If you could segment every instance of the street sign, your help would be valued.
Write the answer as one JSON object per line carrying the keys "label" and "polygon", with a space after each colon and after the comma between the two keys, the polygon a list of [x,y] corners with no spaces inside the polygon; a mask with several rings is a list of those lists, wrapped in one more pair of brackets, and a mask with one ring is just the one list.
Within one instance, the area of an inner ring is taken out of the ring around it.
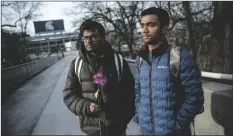
{"label": "street sign", "polygon": [[64,31],[64,24],[63,20],[47,20],[45,21],[34,21],[35,34],[36,33],[47,33],[60,31]]}

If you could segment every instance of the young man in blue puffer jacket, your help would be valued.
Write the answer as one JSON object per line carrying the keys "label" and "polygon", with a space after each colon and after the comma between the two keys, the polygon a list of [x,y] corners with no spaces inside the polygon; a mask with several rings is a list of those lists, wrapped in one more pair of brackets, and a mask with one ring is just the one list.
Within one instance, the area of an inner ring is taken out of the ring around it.
{"label": "young man in blue puffer jacket", "polygon": [[136,60],[136,75],[135,79],[136,99],[136,118],[138,121],[143,135],[150,135],[187,136],[191,135],[190,124],[201,109],[204,102],[202,85],[201,80],[201,73],[192,55],[186,49],[181,49],[180,53],[179,76],[179,80],[177,80],[171,72],[169,63],[170,59],[170,52],[171,46],[167,42],[165,36],[165,32],[169,22],[169,15],[165,10],[153,7],[145,10],[141,13],[141,29],[142,37],[145,43],[138,53]]}

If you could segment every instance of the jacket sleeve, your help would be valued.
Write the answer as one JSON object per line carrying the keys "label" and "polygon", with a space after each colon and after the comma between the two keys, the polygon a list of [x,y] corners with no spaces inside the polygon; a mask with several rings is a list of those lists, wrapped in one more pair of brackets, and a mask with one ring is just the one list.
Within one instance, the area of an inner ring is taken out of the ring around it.
{"label": "jacket sleeve", "polygon": [[71,62],[70,67],[67,76],[64,90],[63,91],[63,100],[66,105],[70,111],[74,113],[76,115],[85,115],[83,116],[87,115],[87,117],[90,113],[89,110],[89,106],[91,102],[91,101],[88,100],[83,98],[81,95],[81,89],[79,81],[77,75],[76,77],[74,66],[75,68],[74,62],[75,64],[75,59]]}
{"label": "jacket sleeve", "polygon": [[123,90],[124,88],[124,97],[126,101],[125,105],[122,105],[126,111],[127,115],[126,113],[126,118],[125,120],[127,124],[130,122],[135,113],[135,100],[134,83],[134,78],[131,71],[129,66],[126,60],[124,58],[123,64],[124,62],[123,67],[124,65],[123,72],[122,84],[121,85]]}
{"label": "jacket sleeve", "polygon": [[139,57],[137,56],[135,63],[136,67],[135,78],[135,105],[136,109],[135,114],[136,120],[138,117],[138,112],[139,104],[140,92],[140,88],[139,73],[140,75],[139,70]]}
{"label": "jacket sleeve", "polygon": [[181,131],[184,127],[187,127],[195,117],[201,109],[203,105],[204,101],[203,90],[201,80],[201,72],[198,67],[193,57],[187,50],[183,49],[181,52],[181,58],[180,73],[181,87],[184,91],[184,96],[185,98],[183,103],[177,115],[176,130],[177,132]]}

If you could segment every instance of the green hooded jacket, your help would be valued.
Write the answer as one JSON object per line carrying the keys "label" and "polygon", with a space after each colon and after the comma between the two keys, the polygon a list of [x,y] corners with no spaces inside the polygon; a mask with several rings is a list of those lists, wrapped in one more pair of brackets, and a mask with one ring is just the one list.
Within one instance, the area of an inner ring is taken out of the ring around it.
{"label": "green hooded jacket", "polygon": [[[84,45],[81,46],[79,50],[79,55],[83,61],[83,63],[80,72],[80,82],[77,75],[75,72],[75,59],[71,62],[69,70],[66,81],[65,88],[63,91],[63,98],[64,102],[67,106],[70,111],[79,116],[81,130],[85,133],[89,135],[95,134],[99,134],[100,128],[99,117],[102,116],[101,120],[104,122],[105,130],[107,136],[119,135],[123,133],[126,129],[127,125],[135,114],[135,101],[134,82],[134,78],[129,67],[127,62],[123,58],[123,71],[120,82],[118,80],[118,76],[115,62],[114,57],[114,52],[109,43],[105,42],[101,50],[100,57],[95,57],[86,51]],[[100,105],[102,112],[100,113],[94,113],[90,112],[89,107],[90,103],[97,103],[97,99],[95,98],[95,94],[99,86],[93,83],[93,76],[98,72],[102,72],[107,79],[107,83],[101,88],[103,93],[106,98]]]}

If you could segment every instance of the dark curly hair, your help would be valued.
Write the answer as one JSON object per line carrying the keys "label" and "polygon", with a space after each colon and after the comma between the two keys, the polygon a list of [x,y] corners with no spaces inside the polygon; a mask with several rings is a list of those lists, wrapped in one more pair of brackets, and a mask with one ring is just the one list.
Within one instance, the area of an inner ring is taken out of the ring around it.
{"label": "dark curly hair", "polygon": [[105,30],[103,26],[101,24],[90,19],[88,19],[84,21],[80,26],[80,32],[82,36],[85,29],[86,30],[93,30],[93,31],[97,30],[99,32],[100,36],[105,36]]}
{"label": "dark curly hair", "polygon": [[99,32],[100,36],[103,36],[101,37],[105,36],[105,30],[103,26],[99,23],[92,20],[92,19],[88,19],[86,20],[81,24],[79,29],[80,31],[77,41],[76,46],[77,49],[79,49],[83,43],[82,40],[82,38],[84,30],[88,30],[97,31]]}

